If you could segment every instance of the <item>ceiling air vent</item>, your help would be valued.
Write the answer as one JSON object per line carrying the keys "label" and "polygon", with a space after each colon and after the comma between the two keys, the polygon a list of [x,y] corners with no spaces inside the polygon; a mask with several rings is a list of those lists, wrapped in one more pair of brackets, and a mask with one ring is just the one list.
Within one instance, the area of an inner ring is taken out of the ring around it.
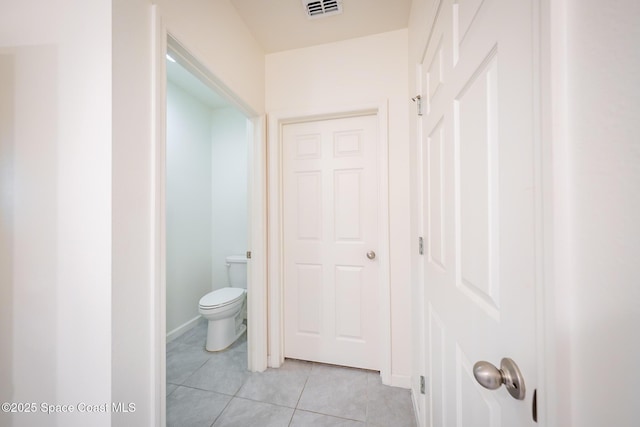
{"label": "ceiling air vent", "polygon": [[342,0],[302,0],[306,12],[309,19],[314,19],[338,14],[342,13]]}

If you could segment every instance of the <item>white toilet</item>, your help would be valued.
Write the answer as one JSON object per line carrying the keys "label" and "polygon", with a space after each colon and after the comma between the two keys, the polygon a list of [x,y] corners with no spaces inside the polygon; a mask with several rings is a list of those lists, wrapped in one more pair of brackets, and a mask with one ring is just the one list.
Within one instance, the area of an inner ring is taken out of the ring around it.
{"label": "white toilet", "polygon": [[239,338],[246,330],[243,320],[245,310],[247,281],[246,268],[247,258],[243,255],[235,255],[226,257],[229,286],[211,292],[202,297],[199,302],[199,313],[208,320],[208,328],[206,344],[206,351],[219,351],[225,349]]}

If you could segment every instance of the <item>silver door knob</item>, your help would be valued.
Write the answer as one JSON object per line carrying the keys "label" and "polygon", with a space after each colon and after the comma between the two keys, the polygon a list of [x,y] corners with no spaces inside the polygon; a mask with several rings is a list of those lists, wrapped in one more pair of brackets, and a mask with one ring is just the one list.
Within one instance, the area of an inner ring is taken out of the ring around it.
{"label": "silver door knob", "polygon": [[523,377],[516,363],[511,358],[503,358],[499,369],[489,362],[481,361],[475,363],[473,369],[474,378],[484,387],[491,390],[497,389],[504,384],[507,390],[512,397],[518,400],[523,400],[525,396],[525,386]]}
{"label": "silver door knob", "polygon": [[369,260],[372,260],[376,258],[376,253],[373,251],[368,251],[366,255]]}

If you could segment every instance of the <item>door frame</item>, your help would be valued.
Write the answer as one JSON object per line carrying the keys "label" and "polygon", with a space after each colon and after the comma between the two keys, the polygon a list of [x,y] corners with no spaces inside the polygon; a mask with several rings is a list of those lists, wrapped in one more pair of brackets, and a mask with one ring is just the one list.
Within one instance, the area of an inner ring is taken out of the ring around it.
{"label": "door frame", "polygon": [[[420,251],[412,251],[412,265],[417,282],[415,287],[413,287],[414,297],[420,309],[413,314],[412,321],[416,321],[414,325],[413,338],[418,347],[411,350],[416,358],[413,367],[419,371],[412,379],[412,401],[415,413],[416,425],[420,427],[426,424],[426,418],[423,424],[419,423],[427,413],[427,407],[429,403],[427,393],[420,393],[421,383],[421,376],[427,377],[429,367],[427,362],[428,344],[426,338],[426,310],[424,306],[425,298],[425,272],[423,255],[417,255]],[[414,190],[417,194],[413,195],[414,202],[413,207],[417,213],[414,225],[419,238],[426,239],[426,232],[423,219],[425,214],[424,185],[423,178],[427,168],[424,163],[423,126],[421,115],[417,114],[419,108],[424,108],[421,104],[416,105],[415,144],[412,148],[415,155],[410,167],[415,168],[415,179]],[[415,66],[416,80],[416,93],[424,99],[426,90],[422,82],[423,64],[429,41],[427,39]],[[418,98],[415,102],[422,102]]]}
{"label": "door frame", "polygon": [[380,263],[379,276],[380,356],[380,373],[384,384],[392,384],[391,367],[391,310],[389,261],[389,210],[388,183],[389,179],[388,160],[388,105],[386,100],[379,103],[320,109],[305,109],[270,113],[268,119],[268,237],[268,350],[268,366],[278,368],[284,361],[284,308],[283,299],[284,293],[283,270],[283,194],[282,181],[283,151],[282,131],[284,125],[298,123],[370,115],[376,115],[378,123],[378,188],[379,220],[378,229],[379,237],[378,258]]}
{"label": "door frame", "polygon": [[256,112],[193,54],[166,25],[158,6],[154,4],[151,8],[152,46],[151,58],[152,92],[151,106],[152,110],[151,170],[150,231],[151,263],[150,267],[153,301],[151,316],[153,328],[152,341],[154,374],[150,380],[153,393],[155,425],[165,426],[166,422],[166,255],[166,109],[167,89],[166,56],[169,50],[180,58],[182,64],[247,117],[247,137],[253,136],[248,146],[248,242],[248,248],[253,254],[247,265],[248,369],[255,372],[264,371],[267,366],[267,297],[266,293],[267,261],[267,202],[266,197],[267,165],[265,117]]}

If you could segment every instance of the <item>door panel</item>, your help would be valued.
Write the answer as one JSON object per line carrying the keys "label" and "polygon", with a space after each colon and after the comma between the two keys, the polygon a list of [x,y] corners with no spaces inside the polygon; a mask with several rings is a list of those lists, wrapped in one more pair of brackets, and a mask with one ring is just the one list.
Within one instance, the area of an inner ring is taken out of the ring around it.
{"label": "door panel", "polygon": [[[427,426],[522,426],[531,424],[531,401],[536,384],[535,313],[535,259],[533,130],[534,126],[533,3],[502,0],[442,0],[434,10],[438,11],[421,66],[423,93],[428,104],[421,121],[423,139],[422,150],[423,227],[426,241],[424,263],[427,348],[426,363],[429,387]],[[499,366],[502,357],[510,357],[518,364],[525,378],[527,392],[524,401],[514,400],[504,388],[490,391],[480,386],[473,376],[473,364],[483,359]]]}
{"label": "door panel", "polygon": [[456,180],[456,234],[460,240],[457,246],[460,250],[456,283],[459,288],[493,315],[497,316],[499,293],[498,255],[496,251],[498,247],[499,226],[498,191],[498,177],[499,165],[498,160],[496,84],[496,62],[494,57],[486,67],[474,73],[473,77],[454,101],[453,129],[454,135]]}
{"label": "door panel", "polygon": [[367,251],[377,250],[378,238],[377,119],[375,115],[347,118],[317,121],[285,125],[283,129],[283,192],[285,357],[295,358],[370,369],[379,369],[378,326],[379,322],[378,299],[379,289],[377,260],[366,258]]}
{"label": "door panel", "polygon": [[297,264],[296,267],[297,272],[296,277],[298,287],[292,290],[292,299],[297,302],[296,313],[298,321],[296,327],[299,333],[318,336],[322,329],[322,265],[304,264]]}
{"label": "door panel", "polygon": [[447,270],[445,259],[445,238],[444,233],[445,229],[444,206],[444,193],[443,189],[445,168],[443,152],[444,146],[444,131],[441,121],[429,136],[426,142],[426,153],[428,161],[427,191],[428,191],[427,207],[428,211],[427,222],[427,255],[430,263],[440,266],[443,270]]}
{"label": "door panel", "polygon": [[363,221],[362,202],[363,198],[361,194],[362,190],[361,179],[362,171],[358,169],[334,170],[334,202],[335,228],[335,242],[362,242],[362,234],[361,225]]}
{"label": "door panel", "polygon": [[296,219],[297,221],[297,237],[302,240],[314,240],[318,241],[322,239],[322,218],[321,214],[322,196],[322,177],[320,172],[304,172],[295,175],[296,184],[296,192],[297,210],[299,214]]}
{"label": "door panel", "polygon": [[429,371],[430,385],[429,395],[431,400],[431,425],[436,426],[445,426],[445,416],[446,412],[445,389],[446,374],[445,367],[445,350],[446,336],[442,321],[430,304],[428,307],[428,322],[430,357],[430,367]]}

